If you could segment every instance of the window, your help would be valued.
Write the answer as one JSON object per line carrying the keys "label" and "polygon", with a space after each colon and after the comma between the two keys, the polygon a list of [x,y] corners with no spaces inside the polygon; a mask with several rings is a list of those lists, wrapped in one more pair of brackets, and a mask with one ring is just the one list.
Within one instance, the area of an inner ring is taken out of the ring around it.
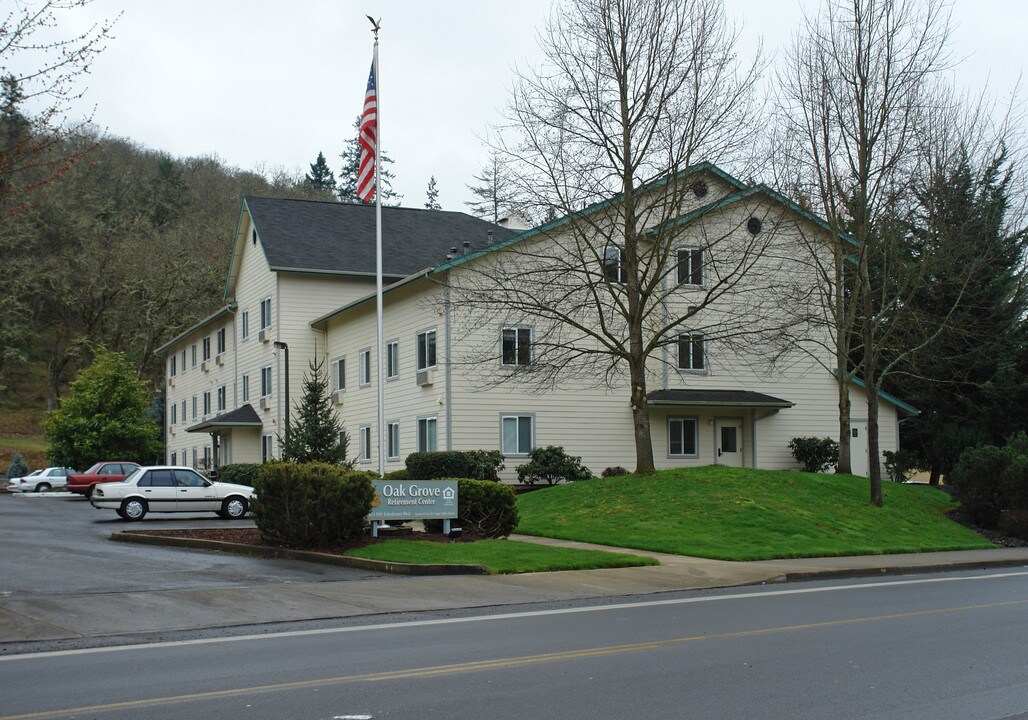
{"label": "window", "polygon": [[184,348],[181,353],[180,367],[180,371],[184,374],[186,370],[186,351]]}
{"label": "window", "polygon": [[211,410],[211,392],[206,390],[203,394],[203,414],[206,415],[210,414]]}
{"label": "window", "polygon": [[688,285],[701,286],[703,283],[703,250],[699,248],[679,248],[677,256],[677,281],[679,285]]}
{"label": "window", "polygon": [[194,369],[197,365],[197,347],[196,343],[192,343],[191,348],[191,365]]}
{"label": "window", "polygon": [[170,417],[169,422],[172,426],[177,423],[177,404],[172,404],[170,407]]}
{"label": "window", "polygon": [[371,430],[370,426],[361,426],[359,429],[359,462],[371,462]]}
{"label": "window", "polygon": [[502,415],[501,420],[501,450],[504,455],[527,455],[533,448],[533,415]]}
{"label": "window", "polygon": [[225,352],[226,348],[226,331],[224,327],[218,330],[216,334],[216,342],[217,354],[221,354]]}
{"label": "window", "polygon": [[267,462],[273,459],[272,450],[272,434],[263,434],[261,438],[261,462]]}
{"label": "window", "polygon": [[226,387],[224,384],[217,387],[217,409],[219,413],[227,409],[227,398]]}
{"label": "window", "polygon": [[249,335],[249,310],[244,310],[241,314],[241,340],[244,341],[248,339]]}
{"label": "window", "polygon": [[528,366],[531,362],[532,329],[523,327],[504,327],[501,332],[501,365],[506,366]]}
{"label": "window", "polygon": [[436,366],[436,330],[430,330],[417,334],[417,370],[424,370]]}
{"label": "window", "polygon": [[271,298],[269,297],[261,301],[260,308],[260,329],[263,330],[271,326]]}
{"label": "window", "polygon": [[340,358],[332,362],[332,376],[333,390],[341,390],[345,389],[345,358]]}
{"label": "window", "polygon": [[437,417],[423,417],[417,420],[417,450],[420,452],[433,452],[438,449],[437,440]]}
{"label": "window", "polygon": [[705,360],[704,335],[701,333],[688,333],[679,336],[678,345],[678,368],[684,370],[701,370],[705,369]]}
{"label": "window", "polygon": [[209,360],[211,355],[211,346],[210,337],[208,336],[202,339],[202,360],[205,361]]}
{"label": "window", "polygon": [[668,455],[674,457],[698,457],[697,444],[697,436],[698,424],[696,418],[670,417],[668,421]]}
{"label": "window", "polygon": [[177,465],[177,453],[175,452],[171,452],[170,455],[170,459],[169,464],[172,465]]}
{"label": "window", "polygon": [[390,379],[398,377],[399,371],[398,341],[394,340],[387,343],[386,352],[387,367],[386,378]]}
{"label": "window", "polygon": [[359,352],[359,385],[364,386],[369,385],[371,381],[371,364],[370,349],[366,349]]}
{"label": "window", "polygon": [[196,447],[192,448],[192,466],[195,468],[197,465],[197,458],[198,452]]}
{"label": "window", "polygon": [[177,486],[182,487],[204,487],[208,486],[207,480],[202,476],[194,471],[186,470],[172,470]]}
{"label": "window", "polygon": [[609,245],[605,247],[603,257],[603,273],[606,280],[611,283],[618,283],[622,284],[627,282],[627,270],[625,266],[624,248],[614,245]]}
{"label": "window", "polygon": [[271,395],[272,391],[272,382],[271,373],[272,369],[270,365],[265,367],[261,368],[261,397],[266,397]]}
{"label": "window", "polygon": [[177,373],[177,355],[172,354],[169,359],[169,374],[171,377],[175,377]]}
{"label": "window", "polygon": [[399,422],[389,422],[387,426],[388,435],[387,454],[388,459],[398,460],[400,455],[399,444]]}
{"label": "window", "polygon": [[196,395],[192,395],[192,417],[194,420],[197,416],[198,399]]}
{"label": "window", "polygon": [[249,374],[242,374],[240,382],[241,388],[242,402],[249,402]]}
{"label": "window", "polygon": [[182,422],[185,423],[187,414],[187,404],[185,399],[181,403],[181,410],[180,417]]}

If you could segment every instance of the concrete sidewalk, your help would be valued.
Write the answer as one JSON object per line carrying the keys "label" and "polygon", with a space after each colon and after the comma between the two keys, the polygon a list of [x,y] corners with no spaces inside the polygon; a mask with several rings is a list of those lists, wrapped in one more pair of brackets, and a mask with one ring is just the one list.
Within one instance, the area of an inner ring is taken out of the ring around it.
{"label": "concrete sidewalk", "polygon": [[[513,575],[421,577],[381,577],[358,581],[268,585],[212,589],[124,592],[102,594],[17,597],[0,597],[0,645],[213,628],[418,611],[432,611],[621,596],[815,579],[1011,566],[1028,566],[1028,547],[915,554],[738,562],[729,562],[514,535],[518,541],[620,551],[659,558],[660,566]],[[4,651],[28,651],[28,646],[0,648]]]}

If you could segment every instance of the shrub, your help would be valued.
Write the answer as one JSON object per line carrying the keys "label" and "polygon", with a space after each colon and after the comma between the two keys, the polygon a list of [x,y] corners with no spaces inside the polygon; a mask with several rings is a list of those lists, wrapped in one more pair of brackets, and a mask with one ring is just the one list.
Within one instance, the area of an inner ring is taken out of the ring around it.
{"label": "shrub", "polygon": [[261,465],[254,485],[257,497],[253,505],[254,519],[262,537],[266,542],[300,548],[328,547],[359,536],[363,531],[374,495],[372,480],[378,477],[373,473],[347,470],[339,466],[321,463],[300,464],[275,462]]}
{"label": "shrub", "polygon": [[623,476],[630,474],[628,470],[621,466],[607,467],[600,473],[602,478]]}
{"label": "shrub", "polygon": [[[509,486],[495,482],[464,478],[457,478],[458,486],[458,526],[469,532],[491,538],[497,538],[509,536],[517,526],[519,519],[514,492]],[[426,531],[433,532],[442,532],[442,520],[424,520]],[[455,478],[440,478],[451,480]]]}
{"label": "shrub", "polygon": [[792,438],[788,446],[793,456],[804,468],[808,472],[823,472],[838,465],[839,448],[838,443],[829,438],[807,437]]}
{"label": "shrub", "polygon": [[29,467],[24,461],[20,453],[15,453],[12,459],[12,462],[7,471],[7,477],[10,479],[23,477],[29,474]]}
{"label": "shrub", "polygon": [[1009,439],[1007,446],[999,447],[990,445],[970,448],[962,453],[959,461],[947,478],[947,482],[953,486],[963,509],[973,521],[986,527],[997,527],[1004,512],[1011,511],[1028,510],[1028,439],[1023,432]]}
{"label": "shrub", "polygon": [[403,481],[408,479],[408,471],[405,469],[398,469],[384,474],[382,480]]}
{"label": "shrub", "polygon": [[499,480],[498,472],[504,468],[503,456],[500,451],[472,450],[474,451],[444,451],[411,453],[406,460],[406,467],[409,478],[420,480],[460,477],[495,481]]}
{"label": "shrub", "polygon": [[219,468],[218,479],[222,482],[246,485],[249,486],[255,486],[261,465],[252,463],[237,463],[224,465]]}
{"label": "shrub", "polygon": [[1028,541],[1028,509],[1019,509],[1015,510],[1010,510],[1002,513],[1000,518],[999,527],[1006,535]]}
{"label": "shrub", "polygon": [[892,482],[905,482],[918,468],[918,459],[917,454],[912,451],[900,449],[895,452],[887,450],[883,452],[884,464],[887,476]]}
{"label": "shrub", "polygon": [[549,485],[553,485],[561,481],[572,482],[591,478],[592,474],[587,468],[582,466],[580,457],[567,455],[562,447],[558,446],[537,447],[529,453],[530,461],[517,467],[519,482],[530,485],[540,482],[545,482]]}

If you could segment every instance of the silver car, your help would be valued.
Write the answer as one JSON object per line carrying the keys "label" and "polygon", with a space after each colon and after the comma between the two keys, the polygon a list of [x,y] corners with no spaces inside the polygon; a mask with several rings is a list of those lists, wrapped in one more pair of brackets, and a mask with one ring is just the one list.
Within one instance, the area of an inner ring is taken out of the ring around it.
{"label": "silver car", "polygon": [[89,502],[97,509],[113,509],[125,520],[140,520],[149,512],[214,512],[224,519],[241,519],[248,511],[255,491],[249,486],[211,481],[190,468],[174,466],[146,466],[138,469],[121,481],[96,485]]}
{"label": "silver car", "polygon": [[67,475],[76,473],[75,469],[64,467],[50,467],[37,470],[24,477],[10,478],[7,487],[8,492],[42,492],[54,488],[64,488],[67,482]]}

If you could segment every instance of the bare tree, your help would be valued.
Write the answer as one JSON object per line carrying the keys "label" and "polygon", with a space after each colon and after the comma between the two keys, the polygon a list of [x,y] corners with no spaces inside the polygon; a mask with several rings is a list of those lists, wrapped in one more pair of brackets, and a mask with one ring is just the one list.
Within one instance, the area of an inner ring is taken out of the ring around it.
{"label": "bare tree", "polygon": [[[855,374],[863,378],[868,408],[868,444],[871,505],[882,506],[879,436],[879,390],[883,377],[903,358],[926,349],[948,321],[946,313],[927,326],[914,310],[914,299],[931,285],[935,263],[947,261],[939,252],[919,252],[910,244],[910,228],[917,209],[917,190],[951,168],[955,136],[981,128],[952,122],[961,105],[941,87],[939,74],[948,67],[949,4],[914,0],[827,0],[816,15],[809,17],[789,52],[786,70],[780,75],[782,128],[780,184],[801,197],[826,218],[831,230],[828,254],[820,241],[811,242],[811,257],[823,279],[824,322],[835,330],[833,348],[839,382],[840,438],[840,472],[850,471],[849,386]],[[961,282],[968,283],[974,274],[969,266]],[[963,286],[951,296],[960,304]]]}
{"label": "bare tree", "polygon": [[[619,0],[577,0],[558,6],[542,39],[546,64],[517,78],[507,124],[494,148],[510,166],[517,197],[542,217],[553,207],[561,216],[520,241],[464,264],[466,270],[450,274],[449,290],[466,329],[480,328],[485,320],[533,324],[530,369],[507,378],[541,387],[586,383],[629,388],[638,472],[654,470],[647,388],[670,365],[679,367],[683,357],[703,368],[706,346],[747,348],[738,357],[788,363],[789,349],[772,347],[798,319],[783,313],[772,292],[808,294],[810,289],[792,288],[793,256],[782,247],[792,216],[762,188],[749,188],[700,161],[732,161],[749,148],[755,116],[754,90],[762,60],[741,68],[737,61],[735,28],[726,20],[720,0],[639,1]],[[510,354],[516,367],[519,348],[517,335],[483,352]],[[466,355],[469,368],[482,358]],[[720,190],[709,194],[706,179]]]}
{"label": "bare tree", "polygon": [[496,223],[502,216],[501,214],[515,209],[519,203],[515,198],[515,184],[512,179],[509,164],[500,152],[494,150],[490,152],[488,161],[474,178],[477,184],[466,186],[475,199],[464,203],[476,217]]}

